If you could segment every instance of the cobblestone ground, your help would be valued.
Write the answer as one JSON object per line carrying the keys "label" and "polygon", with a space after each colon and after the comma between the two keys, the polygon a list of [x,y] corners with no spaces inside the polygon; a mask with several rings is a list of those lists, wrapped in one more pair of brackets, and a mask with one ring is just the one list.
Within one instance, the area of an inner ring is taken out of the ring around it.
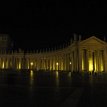
{"label": "cobblestone ground", "polygon": [[47,72],[27,71],[0,71],[0,103],[2,107],[6,106],[17,107],[21,106],[32,107],[41,107],[45,106],[50,107],[93,107],[98,106],[103,107],[107,106],[107,101],[106,103],[107,95],[107,74],[105,73],[96,74],[82,73],[61,72]]}

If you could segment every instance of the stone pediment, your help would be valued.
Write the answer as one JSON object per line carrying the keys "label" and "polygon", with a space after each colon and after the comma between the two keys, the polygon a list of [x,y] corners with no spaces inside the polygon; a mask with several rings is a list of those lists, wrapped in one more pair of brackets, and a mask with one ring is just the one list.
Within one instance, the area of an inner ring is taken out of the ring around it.
{"label": "stone pediment", "polygon": [[107,46],[107,43],[104,41],[103,41],[100,39],[94,36],[93,36],[89,38],[80,42],[80,45],[87,45],[85,46],[89,45],[87,46],[91,45],[92,46],[93,45],[94,46],[98,45],[96,46]]}

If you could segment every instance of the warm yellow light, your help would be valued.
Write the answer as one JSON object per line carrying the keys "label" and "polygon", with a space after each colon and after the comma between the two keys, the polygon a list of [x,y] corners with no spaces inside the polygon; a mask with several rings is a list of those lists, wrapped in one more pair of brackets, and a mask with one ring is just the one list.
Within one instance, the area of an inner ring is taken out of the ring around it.
{"label": "warm yellow light", "polygon": [[70,66],[72,64],[70,61]]}
{"label": "warm yellow light", "polygon": [[3,60],[2,69],[4,69],[4,62]]}
{"label": "warm yellow light", "polygon": [[29,66],[28,64],[28,68],[29,70]]}
{"label": "warm yellow light", "polygon": [[101,65],[101,71],[104,71],[104,68],[102,62]]}
{"label": "warm yellow light", "polygon": [[33,62],[31,62],[30,65],[33,66]]}
{"label": "warm yellow light", "polygon": [[58,66],[59,63],[57,61],[56,65]]}
{"label": "warm yellow light", "polygon": [[19,67],[17,68],[21,69],[21,63],[19,63]]}
{"label": "warm yellow light", "polygon": [[60,77],[59,76],[59,74],[57,70],[56,72],[56,78]]}
{"label": "warm yellow light", "polygon": [[93,62],[91,58],[89,60],[89,71],[93,71]]}
{"label": "warm yellow light", "polygon": [[30,70],[30,85],[33,85],[34,79],[34,74],[33,70]]}
{"label": "warm yellow light", "polygon": [[32,79],[33,75],[33,70],[30,70],[30,76]]}
{"label": "warm yellow light", "polygon": [[84,58],[82,54],[82,71],[86,70],[85,69],[84,62]]}
{"label": "warm yellow light", "polygon": [[104,71],[103,59],[102,57],[101,60],[101,71]]}
{"label": "warm yellow light", "polygon": [[82,53],[82,71],[86,70],[85,69],[84,57],[83,51]]}
{"label": "warm yellow light", "polygon": [[59,86],[59,73],[60,72],[56,71],[56,85]]}

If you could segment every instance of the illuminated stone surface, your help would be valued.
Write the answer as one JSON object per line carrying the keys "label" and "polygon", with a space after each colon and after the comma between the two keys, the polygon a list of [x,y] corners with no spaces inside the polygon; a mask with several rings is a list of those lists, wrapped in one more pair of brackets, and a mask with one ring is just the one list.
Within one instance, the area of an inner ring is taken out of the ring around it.
{"label": "illuminated stone surface", "polygon": [[5,52],[0,54],[0,69],[28,69],[45,70],[58,70],[75,71],[80,71],[86,72],[84,71],[94,72],[98,72],[107,71],[107,50],[107,44],[106,42],[99,39],[94,36],[91,37],[85,40],[76,40],[76,38],[74,38],[74,41],[67,47],[62,49],[46,52],[39,52],[41,53],[35,52],[24,53],[23,49],[17,52],[18,51],[12,51],[11,53]]}

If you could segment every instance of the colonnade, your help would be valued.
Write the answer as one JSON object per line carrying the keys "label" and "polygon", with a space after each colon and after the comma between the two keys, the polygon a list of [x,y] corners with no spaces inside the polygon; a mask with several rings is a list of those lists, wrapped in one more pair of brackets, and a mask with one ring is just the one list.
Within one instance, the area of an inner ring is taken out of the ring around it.
{"label": "colonnade", "polygon": [[30,53],[29,52],[25,53],[24,52],[24,51],[13,52],[13,51],[6,54],[7,53],[0,53],[0,69],[27,69],[44,70],[61,70],[68,71],[93,72],[98,72],[107,71],[107,57],[106,59],[107,53],[107,46],[106,42],[102,41],[95,37],[91,37],[86,41],[87,40],[81,41],[76,41],[71,44],[71,45],[61,50],[57,50],[53,52],[39,53],[34,52]]}
{"label": "colonnade", "polygon": [[25,54],[27,55],[23,57],[23,53],[20,55],[15,56],[13,55],[4,56],[0,55],[0,69],[29,69],[44,70],[69,70],[73,71],[76,70],[75,62],[76,60],[75,61],[76,55],[75,57],[75,52],[70,52],[72,53],[63,54],[56,56],[58,55],[47,57],[49,56],[43,56],[45,55],[37,57],[33,57],[32,58],[33,54],[29,56],[30,55]]}
{"label": "colonnade", "polygon": [[72,51],[65,54],[62,54],[58,56],[57,55],[53,56],[45,56],[35,57],[25,56],[25,59],[22,54],[20,57],[20,55],[16,56],[11,55],[5,56],[0,55],[0,69],[28,69],[45,70],[58,70],[75,71],[85,71],[83,72],[92,71],[97,72],[101,71],[105,71],[105,55],[106,55],[104,50],[93,50],[81,49],[77,57],[77,51]]}
{"label": "colonnade", "polygon": [[82,71],[91,71],[96,72],[105,71],[105,59],[104,61],[105,57],[105,53],[104,55],[105,51],[103,50],[91,50],[83,49],[82,52]]}

